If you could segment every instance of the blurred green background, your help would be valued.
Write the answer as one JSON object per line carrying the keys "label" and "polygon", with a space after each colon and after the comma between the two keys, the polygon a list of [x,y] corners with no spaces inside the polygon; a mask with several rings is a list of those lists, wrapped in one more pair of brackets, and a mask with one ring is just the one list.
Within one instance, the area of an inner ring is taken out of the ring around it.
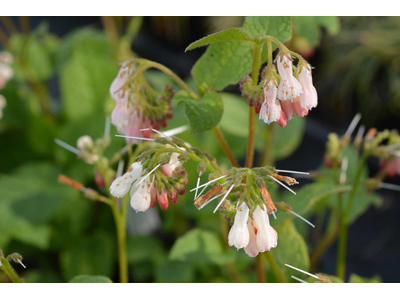
{"label": "blurred green background", "polygon": [[[57,175],[62,173],[95,189],[94,169],[54,143],[54,137],[73,145],[80,136],[102,137],[106,118],[115,106],[108,91],[122,61],[138,56],[165,64],[192,85],[190,69],[205,49],[184,53],[187,45],[207,34],[243,24],[243,17],[117,17],[110,23],[110,18],[90,17],[50,17],[14,18],[1,17],[0,46],[14,56],[14,76],[0,92],[8,101],[0,123],[0,247],[6,253],[17,252],[23,255],[26,270],[17,265],[16,270],[29,282],[67,282],[79,274],[104,275],[118,282],[115,229],[111,211],[104,205],[87,200],[79,193],[57,183]],[[289,48],[302,54],[314,67],[314,80],[319,96],[319,105],[305,118],[296,118],[273,136],[273,155],[278,167],[306,171],[321,168],[328,133],[333,131],[342,134],[356,112],[362,112],[364,125],[380,128],[399,128],[400,102],[400,17],[293,17],[293,38],[287,44]],[[193,206],[193,195],[188,192],[166,211],[156,208],[137,214],[130,208],[128,219],[128,256],[131,282],[232,282],[228,264],[235,261],[243,282],[255,282],[254,261],[243,252],[228,248],[221,238],[226,239],[226,233],[221,232],[221,219],[211,205],[200,211]],[[385,281],[400,281],[400,276],[389,276],[400,265],[394,262],[400,250],[398,243],[392,243],[400,224],[396,215],[400,210],[399,204],[393,201],[399,194],[385,193],[382,208],[369,208],[371,204],[382,204],[381,197],[370,200],[358,213],[356,218],[367,212],[365,216],[356,222],[350,232],[349,271],[367,277],[378,275]],[[238,86],[229,86],[223,95],[225,110],[220,126],[239,161],[243,164],[247,138],[247,102],[239,97]],[[287,231],[289,238],[281,238],[276,252],[278,262],[285,263],[286,258],[299,253],[299,265],[313,244],[315,238],[303,222],[285,222],[280,216],[272,224],[279,232]],[[211,132],[192,135],[188,131],[178,137],[211,154],[227,169],[231,167]],[[334,275],[335,246],[323,258],[316,270]],[[166,84],[174,85],[168,77],[156,71],[149,71],[146,75],[151,84],[160,90]],[[256,160],[262,156],[266,124],[257,121]],[[182,106],[173,110],[174,118],[168,123],[168,129],[187,124]],[[188,161],[185,167],[189,174],[188,190],[196,185],[196,165]],[[112,138],[111,146],[106,150],[109,157],[124,146],[124,139]],[[281,192],[273,191],[274,201],[300,202]],[[309,201],[311,191],[304,190],[298,197]],[[378,161],[370,161],[371,172],[378,170]],[[380,237],[378,249],[371,247],[372,239]],[[351,236],[360,236],[357,244],[352,243]],[[0,282],[7,282],[7,277],[0,272]],[[360,248],[367,249],[361,257],[356,253]],[[379,221],[372,234],[368,227]],[[311,210],[307,215],[312,219],[316,210]],[[117,134],[113,127],[110,135]],[[300,179],[301,185],[309,181]],[[398,177],[392,181],[399,183]]]}

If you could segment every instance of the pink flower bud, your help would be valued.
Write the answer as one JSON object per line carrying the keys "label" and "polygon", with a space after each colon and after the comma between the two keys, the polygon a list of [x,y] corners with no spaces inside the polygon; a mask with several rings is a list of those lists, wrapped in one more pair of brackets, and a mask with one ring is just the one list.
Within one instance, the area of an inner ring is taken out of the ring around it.
{"label": "pink flower bud", "polygon": [[167,198],[167,193],[164,191],[160,192],[162,193],[157,193],[157,199],[159,203],[160,207],[162,210],[166,210],[168,208],[169,204],[168,197]]}

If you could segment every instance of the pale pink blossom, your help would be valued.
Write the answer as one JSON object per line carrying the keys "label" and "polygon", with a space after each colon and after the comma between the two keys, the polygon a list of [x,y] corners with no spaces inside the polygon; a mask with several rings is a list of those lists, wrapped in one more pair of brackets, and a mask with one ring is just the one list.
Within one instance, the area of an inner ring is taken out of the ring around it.
{"label": "pale pink blossom", "polygon": [[238,206],[233,225],[230,230],[228,237],[228,245],[236,247],[238,250],[247,246],[249,242],[249,231],[247,227],[247,223],[249,215],[249,209],[244,201],[240,206]]}
{"label": "pale pink blossom", "polygon": [[258,246],[257,241],[256,230],[251,219],[250,218],[247,224],[249,233],[249,241],[248,245],[244,248],[245,253],[249,255],[251,257],[255,257],[259,254],[260,250]]}
{"label": "pale pink blossom", "polygon": [[130,203],[132,208],[137,212],[143,212],[147,210],[150,206],[151,205],[152,189],[154,189],[153,184],[150,179],[148,176],[146,179],[141,182],[138,186],[135,183],[130,192],[131,197],[131,201]]}
{"label": "pale pink blossom", "polygon": [[258,205],[253,214],[253,219],[255,224],[257,228],[257,232],[256,236],[257,242],[260,252],[268,251],[272,248],[276,248],[277,244],[278,237],[276,232],[272,226],[270,226],[268,214],[266,208],[263,209]]}
{"label": "pale pink blossom", "polygon": [[281,107],[283,112],[284,112],[286,120],[291,120],[294,116],[294,111],[293,102],[289,100],[287,101],[281,101]]}
{"label": "pale pink blossom", "polygon": [[311,67],[308,65],[307,67],[303,67],[300,69],[299,76],[300,83],[302,87],[303,92],[300,96],[300,98],[301,106],[306,109],[309,110],[316,107],[318,103],[318,97],[317,92],[313,84],[311,71]]}
{"label": "pale pink blossom", "polygon": [[115,197],[121,198],[125,196],[131,188],[133,183],[134,182],[140,178],[142,171],[142,167],[141,163],[137,162],[134,162],[125,174],[120,177],[116,178],[112,183],[110,187],[110,194]]}
{"label": "pale pink blossom", "polygon": [[282,101],[293,100],[298,96],[302,94],[302,87],[298,80],[293,76],[292,63],[291,59],[290,59],[285,55],[281,55],[277,61],[277,66],[280,77],[281,77],[277,95],[278,99]]}
{"label": "pale pink blossom", "polygon": [[259,118],[261,120],[268,124],[272,122],[276,122],[280,119],[281,106],[278,99],[276,98],[277,94],[277,87],[275,83],[271,81],[269,81],[264,87],[264,93],[265,97],[261,107]]}
{"label": "pale pink blossom", "polygon": [[116,101],[120,100],[119,99],[124,97],[126,93],[126,89],[125,85],[132,74],[134,70],[134,68],[132,64],[128,62],[121,63],[121,67],[117,76],[112,83],[110,87],[110,93],[112,98]]}

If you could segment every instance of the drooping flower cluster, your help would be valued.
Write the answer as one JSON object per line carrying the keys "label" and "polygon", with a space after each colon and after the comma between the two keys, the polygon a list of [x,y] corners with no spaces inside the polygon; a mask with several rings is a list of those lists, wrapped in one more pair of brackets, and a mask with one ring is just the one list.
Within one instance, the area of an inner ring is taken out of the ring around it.
{"label": "drooping flower cluster", "polygon": [[292,57],[287,53],[280,53],[276,60],[276,69],[274,65],[270,71],[267,66],[262,73],[262,80],[260,84],[254,83],[250,77],[246,76],[240,83],[240,88],[242,92],[242,97],[248,100],[250,106],[255,106],[256,113],[259,113],[259,119],[268,124],[276,122],[282,127],[286,126],[288,120],[292,119],[295,114],[301,117],[306,116],[311,109],[317,106],[318,98],[317,93],[312,81],[311,68],[309,64],[301,60],[296,69],[292,64]]}
{"label": "drooping flower cluster", "polygon": [[233,225],[228,236],[228,241],[229,245],[240,249],[244,248],[244,251],[251,257],[255,257],[261,252],[269,251],[277,246],[278,237],[276,232],[272,226],[270,226],[267,210],[265,206],[262,209],[258,204],[251,217],[249,214],[249,209],[245,202],[244,202],[238,206]]}
{"label": "drooping flower cluster", "polygon": [[[159,171],[161,173],[157,176],[149,174],[143,174],[143,167],[142,163],[138,162],[133,163],[126,173],[120,177],[116,178],[110,186],[110,193],[115,197],[122,198],[130,191],[131,200],[130,203],[132,208],[138,212],[143,212],[151,207],[155,207],[158,202],[162,210],[166,210],[169,205],[169,199],[172,203],[176,203],[178,199],[177,194],[184,194],[185,190],[183,187],[187,182],[187,174],[183,167],[178,163],[173,163],[174,158],[171,157],[170,162],[160,167],[155,173]],[[175,182],[175,184],[168,184],[168,187],[162,182],[163,180],[157,177],[168,177],[170,180]]]}
{"label": "drooping flower cluster", "polygon": [[[197,197],[194,203],[197,208],[201,209],[216,198],[224,196],[213,212],[219,210],[232,225],[228,237],[228,244],[239,249],[243,249],[249,256],[253,257],[257,256],[260,252],[268,251],[277,246],[278,237],[277,233],[270,224],[269,217],[269,213],[274,215],[277,211],[277,207],[283,211],[292,213],[291,208],[283,203],[283,202],[276,206],[272,200],[271,196],[268,191],[265,181],[276,182],[284,182],[289,185],[298,184],[294,178],[278,175],[275,169],[268,166],[260,168],[247,169],[245,168],[233,168],[224,175],[219,177],[217,174],[210,174],[210,181],[204,185],[207,186],[214,183],[218,183],[204,195]],[[217,180],[224,178],[226,185],[217,182]]]}
{"label": "drooping flower cluster", "polygon": [[[173,88],[166,86],[161,94],[151,88],[142,75],[137,76],[133,79],[131,79],[135,74],[136,69],[132,61],[122,63],[118,74],[110,86],[110,93],[112,98],[117,102],[111,117],[112,124],[116,126],[119,133],[130,136],[142,136],[145,138],[150,138],[152,134],[152,130],[142,131],[140,129],[151,128],[158,130],[160,124],[163,128],[167,126],[167,119],[172,118],[172,108],[170,103],[173,96]],[[132,144],[138,144],[140,140],[127,138],[127,141]]]}
{"label": "drooping flower cluster", "polygon": [[[11,65],[13,61],[13,57],[10,53],[3,51],[4,52],[0,52],[0,90],[4,89],[8,81],[13,77],[14,73],[13,68],[12,70]],[[7,105],[6,100],[4,96],[0,94],[0,120],[3,116],[3,110],[6,106]]]}

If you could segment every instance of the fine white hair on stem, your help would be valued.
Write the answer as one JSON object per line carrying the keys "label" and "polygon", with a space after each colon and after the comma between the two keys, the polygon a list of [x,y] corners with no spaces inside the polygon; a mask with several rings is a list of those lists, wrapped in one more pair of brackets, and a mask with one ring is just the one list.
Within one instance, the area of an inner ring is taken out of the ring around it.
{"label": "fine white hair on stem", "polygon": [[381,188],[397,191],[400,191],[400,186],[398,185],[386,183],[381,182],[379,185],[380,189]]}
{"label": "fine white hair on stem", "polygon": [[169,164],[171,166],[176,163],[180,161],[179,160],[178,158],[177,160]]}
{"label": "fine white hair on stem", "polygon": [[107,116],[106,119],[105,125],[104,136],[109,136],[110,134],[111,125],[111,121],[110,116]]}
{"label": "fine white hair on stem", "polygon": [[318,276],[315,275],[300,269],[290,265],[286,264],[284,265],[298,271],[310,276],[315,277],[313,278],[319,279]]}
{"label": "fine white hair on stem", "polygon": [[124,160],[122,159],[120,159],[118,165],[116,177],[118,177],[122,176],[124,165]]}
{"label": "fine white hair on stem", "polygon": [[224,176],[219,177],[204,184],[199,186],[198,187],[191,190],[189,191],[191,192],[195,191],[195,190],[200,188],[206,185],[210,185],[209,184],[225,177],[226,177],[226,175],[222,175]]}
{"label": "fine white hair on stem", "polygon": [[150,174],[154,172],[161,164],[159,164],[153,169],[145,176],[138,182],[136,186],[140,185],[140,183],[142,183],[149,175],[150,177]]}
{"label": "fine white hair on stem", "polygon": [[352,134],[357,125],[361,118],[361,114],[359,113],[357,113],[354,117],[349,126],[346,132],[345,132],[344,136],[350,137]]}
{"label": "fine white hair on stem", "polygon": [[[198,199],[202,194],[208,186],[209,185],[206,185],[195,198],[196,199]],[[196,192],[198,191],[197,189]]]}
{"label": "fine white hair on stem", "polygon": [[73,153],[78,155],[80,152],[80,150],[64,142],[63,141],[56,138],[54,141],[56,144]]}
{"label": "fine white hair on stem", "polygon": [[197,181],[196,189],[195,194],[194,200],[195,199],[196,200],[197,199],[198,189],[197,189],[200,183],[200,174]]}
{"label": "fine white hair on stem", "polygon": [[359,129],[356,136],[359,138],[362,138],[364,134],[365,130],[366,129],[364,125],[361,125],[359,128]]}
{"label": "fine white hair on stem", "polygon": [[298,174],[309,175],[309,172],[303,172],[288,170],[284,170],[276,169],[277,172],[283,173],[287,173]]}
{"label": "fine white hair on stem", "polygon": [[17,258],[17,260],[23,267],[24,268],[26,269],[26,267],[19,258],[18,260]]}
{"label": "fine white hair on stem", "polygon": [[277,218],[275,214],[276,213],[272,211],[272,216],[273,214],[274,219],[278,219]]}
{"label": "fine white hair on stem", "polygon": [[218,198],[223,195],[224,195],[224,193],[220,193],[222,194],[219,194],[213,197],[207,201],[202,205],[200,206],[199,210],[203,208],[208,204],[214,200]]}
{"label": "fine white hair on stem", "polygon": [[234,185],[232,185],[225,194],[223,198],[219,203],[213,212],[214,214],[217,211],[220,206],[225,200],[231,191],[233,189]]}
{"label": "fine white hair on stem", "polygon": [[309,221],[300,215],[294,212],[295,211],[290,211],[290,213],[291,213],[305,222],[314,228],[315,228],[315,225],[313,224]]}
{"label": "fine white hair on stem", "polygon": [[295,195],[296,195],[296,192],[295,192],[284,184],[278,180],[273,177],[274,176],[269,175],[270,179],[271,178],[279,184],[281,185],[291,192]]}
{"label": "fine white hair on stem", "polygon": [[120,135],[115,135],[116,137],[120,137],[129,138],[143,140],[154,141],[154,139],[139,137],[132,136]]}
{"label": "fine white hair on stem", "polygon": [[163,136],[169,139],[170,139],[170,137],[164,134],[164,133],[153,128],[143,128],[145,129],[140,129],[140,131],[146,131],[150,130]]}
{"label": "fine white hair on stem", "polygon": [[187,125],[183,125],[185,126],[181,126],[170,130],[164,131],[164,135],[169,136],[169,137],[172,136],[176,135],[188,130],[189,128],[189,126]]}
{"label": "fine white hair on stem", "polygon": [[345,156],[342,160],[341,170],[339,183],[343,185],[346,183],[347,176],[348,162],[348,158],[346,157]]}
{"label": "fine white hair on stem", "polygon": [[292,278],[302,283],[309,283],[297,277],[292,275],[291,278]]}

